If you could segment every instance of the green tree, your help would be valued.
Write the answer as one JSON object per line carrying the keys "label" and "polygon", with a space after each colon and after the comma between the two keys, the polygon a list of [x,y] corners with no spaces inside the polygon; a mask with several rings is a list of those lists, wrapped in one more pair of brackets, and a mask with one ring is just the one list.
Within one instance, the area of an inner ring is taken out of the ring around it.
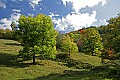
{"label": "green tree", "polygon": [[5,30],[4,29],[0,29],[0,38],[3,38],[3,34],[4,36]]}
{"label": "green tree", "polygon": [[119,52],[120,52],[120,48],[119,50],[120,46],[119,47],[120,42],[119,39],[120,41],[120,15],[116,16],[118,17],[111,18],[108,20],[108,24],[105,26],[100,26],[99,31],[101,34],[101,36],[103,40],[102,39],[104,47],[107,49],[112,48],[116,53]]}
{"label": "green tree", "polygon": [[82,46],[82,51],[86,53],[91,53],[91,55],[98,54],[102,53],[101,52],[100,50],[103,48],[101,40],[103,39],[101,38],[99,32],[94,28],[87,28],[89,29],[85,29],[85,31],[81,34]]}
{"label": "green tree", "polygon": [[79,31],[80,30],[69,33],[68,34],[70,37],[73,42],[74,40],[74,43],[76,43],[78,47],[79,53],[81,50],[81,42],[80,37],[81,35]]}
{"label": "green tree", "polygon": [[61,34],[59,33],[56,39],[56,47],[57,49],[61,49],[62,44],[61,46],[62,43],[62,40],[63,34]]}
{"label": "green tree", "polygon": [[42,58],[46,57],[47,58],[55,58],[56,50],[56,38],[57,34],[56,30],[55,30],[51,19],[49,19],[51,18],[43,14],[39,14],[35,17],[29,16],[28,17],[24,16],[25,15],[20,16],[19,23],[19,30],[21,33],[22,43],[23,47],[24,47],[22,51],[20,51],[20,55],[22,52],[22,55],[29,57],[31,57],[32,55],[33,61],[33,65],[35,62],[35,55],[37,54],[41,54],[39,55],[43,57]]}
{"label": "green tree", "polygon": [[112,44],[113,42],[112,48],[113,48],[115,52],[120,52],[120,44],[119,46],[120,42],[120,35],[117,36],[112,39]]}
{"label": "green tree", "polygon": [[120,48],[119,50],[120,46],[119,47],[120,42],[119,39],[120,41],[120,15],[116,16],[118,17],[110,18],[110,20],[108,22],[110,23],[107,25],[108,31],[109,29],[108,36],[109,36],[108,39],[110,39],[106,41],[109,43],[105,45],[109,45],[110,48],[111,46],[112,50],[113,48],[116,53],[119,52],[120,52]]}
{"label": "green tree", "polygon": [[76,44],[70,39],[69,35],[64,35],[62,38],[61,50],[64,52],[67,52],[69,55],[69,57],[71,53],[77,53],[78,52],[78,48]]}

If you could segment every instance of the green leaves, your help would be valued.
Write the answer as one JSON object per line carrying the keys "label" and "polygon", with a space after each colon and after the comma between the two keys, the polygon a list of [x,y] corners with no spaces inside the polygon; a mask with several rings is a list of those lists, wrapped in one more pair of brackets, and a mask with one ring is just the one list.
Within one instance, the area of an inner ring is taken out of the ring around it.
{"label": "green leaves", "polygon": [[115,53],[120,52],[120,48],[119,50],[120,46],[119,47],[120,42],[120,37],[119,39],[120,33],[120,15],[116,16],[118,17],[109,18],[111,19],[109,20],[108,21],[109,24],[105,26],[101,26],[99,29],[99,30],[101,33],[102,39],[103,37],[103,42],[104,48],[108,49],[111,48],[115,51],[113,52],[117,52]]}
{"label": "green leaves", "polygon": [[94,28],[88,28],[87,30],[86,28],[84,34],[81,34],[82,37],[81,38],[83,44],[82,45],[82,49],[81,50],[86,53],[91,53],[93,55],[100,54],[100,50],[102,50],[102,46],[103,48],[101,40],[103,39],[100,37],[100,36],[99,32]]}
{"label": "green leaves", "polygon": [[61,49],[64,53],[65,52],[70,55],[72,53],[77,53],[78,52],[78,48],[76,44],[72,41],[71,40],[69,36],[68,35],[64,35],[62,38]]}
{"label": "green leaves", "polygon": [[39,14],[35,17],[29,16],[27,17],[23,15],[20,18],[18,22],[19,22],[19,30],[22,34],[21,39],[22,37],[23,42],[22,43],[24,47],[23,51],[25,51],[24,49],[28,48],[29,51],[26,51],[27,54],[33,54],[31,55],[40,54],[51,58],[55,58],[55,56],[53,57],[50,56],[52,54],[52,56],[56,54],[56,49],[55,47],[56,43],[56,39],[57,33],[54,29],[54,27],[51,19],[49,19],[51,18],[43,14]]}

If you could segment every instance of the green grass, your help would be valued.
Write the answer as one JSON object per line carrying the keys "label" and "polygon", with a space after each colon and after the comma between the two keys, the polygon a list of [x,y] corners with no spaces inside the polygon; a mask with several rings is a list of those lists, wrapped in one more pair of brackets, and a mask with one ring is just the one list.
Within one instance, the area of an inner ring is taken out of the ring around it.
{"label": "green grass", "polygon": [[70,68],[60,66],[59,64],[58,66],[58,62],[47,60],[35,60],[40,64],[34,65],[30,65],[29,63],[33,62],[31,60],[27,61],[21,61],[17,56],[20,49],[21,49],[23,48],[19,45],[21,44],[17,42],[12,40],[8,40],[0,39],[0,80],[14,80],[21,79],[34,78],[34,77],[47,75],[53,73],[60,73],[64,70],[66,70]]}
{"label": "green grass", "polygon": [[78,60],[84,63],[88,63],[94,66],[100,66],[101,64],[101,58],[100,58],[96,56],[92,56],[86,55],[83,53],[77,53],[74,55],[75,54],[71,54],[71,58],[75,60]]}
{"label": "green grass", "polygon": [[[29,64],[33,61],[32,60],[24,61],[22,61],[22,59],[18,57],[19,50],[22,49],[19,42],[11,40],[0,39],[0,80],[106,80],[111,80],[101,76],[103,72],[104,71],[99,71],[87,69],[81,69],[69,68],[66,66],[60,65],[60,63],[55,61],[47,60],[42,60],[36,59],[37,64],[35,65]],[[84,63],[88,63],[95,66],[100,66],[101,64],[100,62],[100,58],[95,56],[90,56],[82,54],[78,53],[80,54],[75,53],[77,54],[71,54],[71,58],[75,60],[79,60]],[[99,76],[97,75],[98,73],[99,75]]]}

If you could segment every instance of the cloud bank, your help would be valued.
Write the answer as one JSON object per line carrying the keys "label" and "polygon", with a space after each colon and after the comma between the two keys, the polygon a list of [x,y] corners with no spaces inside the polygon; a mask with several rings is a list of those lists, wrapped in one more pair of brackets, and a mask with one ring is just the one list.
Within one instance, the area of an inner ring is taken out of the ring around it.
{"label": "cloud bank", "polygon": [[88,13],[82,13],[79,11],[83,8],[88,7],[93,7],[98,4],[101,4],[102,7],[103,5],[107,4],[107,1],[105,0],[62,0],[64,6],[68,5],[66,4],[71,4],[72,2],[72,7],[73,11],[65,16],[64,16],[61,18],[55,18],[56,14],[53,13],[49,16],[51,17],[53,21],[56,26],[55,29],[59,31],[64,31],[69,32],[71,31],[80,29],[84,27],[88,27],[96,21],[97,21],[96,17],[97,13],[95,9],[94,11],[93,9],[92,14]]}
{"label": "cloud bank", "polygon": [[102,3],[102,6],[106,4],[108,2],[105,0],[62,0],[63,4],[66,6],[68,2],[71,2],[73,5],[73,9],[77,12],[82,8],[87,7],[85,6],[92,7],[100,3],[101,5]]}
{"label": "cloud bank", "polygon": [[59,31],[67,31],[68,32],[73,30],[77,30],[83,27],[89,26],[94,22],[98,20],[94,17],[96,17],[96,11],[93,11],[91,15],[89,13],[85,13],[81,14],[82,13],[76,13],[68,14],[67,16],[60,18],[62,19],[57,18],[59,19],[54,18],[56,14],[53,15],[52,13],[52,16],[51,16],[54,23],[55,25],[56,23],[56,28],[55,29]]}

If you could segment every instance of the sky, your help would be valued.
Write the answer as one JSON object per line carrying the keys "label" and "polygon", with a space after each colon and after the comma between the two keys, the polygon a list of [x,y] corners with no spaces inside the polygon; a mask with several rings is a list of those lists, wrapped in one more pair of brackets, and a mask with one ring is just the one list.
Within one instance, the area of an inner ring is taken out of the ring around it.
{"label": "sky", "polygon": [[52,20],[54,24],[54,28],[58,31],[68,32],[78,30],[84,27],[96,26],[105,25],[108,23],[106,21],[110,19],[112,17],[116,17],[120,12],[120,0],[0,0],[0,28],[7,29],[5,28],[11,29],[10,25],[11,25],[12,22],[14,22],[17,24],[18,24],[17,22],[20,16],[22,15],[31,16],[35,16],[38,14],[45,14],[51,17]]}

